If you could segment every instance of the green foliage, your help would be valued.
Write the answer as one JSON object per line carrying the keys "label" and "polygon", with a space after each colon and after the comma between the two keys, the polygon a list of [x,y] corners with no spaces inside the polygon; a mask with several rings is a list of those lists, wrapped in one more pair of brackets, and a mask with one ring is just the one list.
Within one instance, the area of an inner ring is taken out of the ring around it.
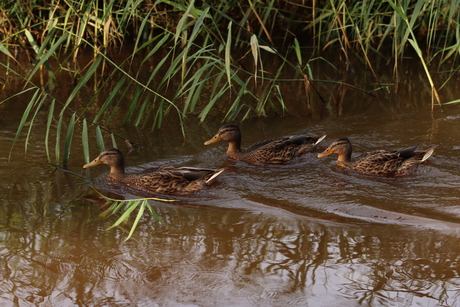
{"label": "green foliage", "polygon": [[[54,119],[54,112],[59,111],[56,128],[61,129],[68,123],[63,160],[68,160],[70,135],[82,121],[103,129],[113,138],[113,134],[101,125],[109,126],[117,115],[124,114],[123,123],[143,127],[149,125],[153,129],[160,127],[165,117],[172,111],[182,120],[193,112],[203,121],[216,109],[227,108],[221,115],[224,121],[243,120],[252,116],[264,116],[268,110],[286,110],[279,85],[287,81],[278,79],[286,65],[312,81],[315,73],[308,64],[315,54],[306,60],[301,49],[315,43],[318,53],[336,48],[348,59],[361,56],[372,70],[372,56],[386,56],[395,59],[395,69],[407,50],[414,50],[424,68],[435,98],[440,102],[428,65],[437,56],[440,63],[456,57],[460,49],[456,37],[459,30],[459,1],[338,1],[315,1],[289,2],[270,0],[254,2],[216,1],[203,2],[187,1],[93,1],[67,2],[56,0],[49,4],[41,1],[23,2],[7,1],[0,11],[5,18],[0,25],[1,33],[0,51],[14,59],[12,50],[22,47],[35,61],[26,75],[7,64],[3,64],[7,71],[23,77],[26,88],[37,90],[26,109],[17,133],[22,132],[23,124],[41,108],[49,107],[49,119]],[[56,77],[66,72],[72,74],[76,81],[72,92],[61,102],[52,91],[59,82]],[[283,61],[272,78],[267,77],[264,68],[268,53],[277,54]],[[81,92],[95,89],[93,100],[75,110],[70,107]],[[131,43],[133,47],[123,59],[112,60],[111,54],[115,49]],[[93,51],[93,58],[83,69],[78,68],[79,55],[89,49]],[[252,56],[252,71],[244,70],[238,61],[246,58],[249,52]],[[44,84],[36,84],[37,74],[42,74],[42,66],[49,75]],[[55,148],[56,162],[61,158],[59,134]],[[101,131],[96,129],[99,150],[103,143]],[[235,54],[242,54],[239,60],[235,59]],[[289,55],[290,51],[296,52],[294,58]],[[52,65],[51,61],[57,61],[60,66]],[[100,103],[102,95],[108,97]],[[96,110],[96,115],[87,110]],[[74,116],[75,122],[67,119]],[[48,123],[50,129],[55,126]]]}
{"label": "green foliage", "polygon": [[123,200],[113,199],[103,195],[99,191],[95,189],[96,192],[106,201],[105,205],[109,207],[104,211],[103,216],[116,215],[122,210],[124,211],[118,218],[108,229],[110,229],[126,224],[129,218],[134,211],[138,208],[138,212],[134,221],[131,226],[130,231],[126,239],[127,240],[131,237],[139,222],[146,208],[149,210],[149,211],[160,224],[162,223],[160,219],[153,209],[149,201],[173,202],[175,200],[171,200],[156,198],[144,198]]}

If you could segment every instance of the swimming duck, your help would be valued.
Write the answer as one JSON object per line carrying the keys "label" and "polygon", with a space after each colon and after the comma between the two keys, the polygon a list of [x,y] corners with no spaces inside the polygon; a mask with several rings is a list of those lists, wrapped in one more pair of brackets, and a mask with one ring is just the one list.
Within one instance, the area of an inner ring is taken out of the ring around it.
{"label": "swimming duck", "polygon": [[234,124],[226,124],[220,128],[215,136],[211,139],[205,142],[204,145],[209,145],[221,141],[228,141],[228,147],[226,154],[231,158],[248,162],[271,164],[282,164],[291,160],[295,157],[311,151],[315,148],[315,146],[325,138],[326,134],[316,137],[309,137],[305,134],[300,134],[279,138],[270,139],[259,142],[253,145],[245,150],[241,150],[241,132],[238,126]]}
{"label": "swimming duck", "polygon": [[419,144],[397,150],[387,151],[389,150],[379,150],[365,153],[354,158],[351,157],[352,151],[352,145],[348,138],[342,138],[335,141],[323,152],[317,155],[319,158],[334,154],[338,155],[337,165],[344,168],[348,168],[363,173],[381,175],[402,175],[407,173],[409,169],[427,160],[433,153],[436,147],[432,147],[426,151],[415,151],[419,145]]}
{"label": "swimming duck", "polygon": [[101,152],[97,158],[90,163],[83,166],[84,169],[103,164],[110,166],[110,171],[108,179],[114,182],[125,184],[137,189],[160,193],[175,193],[179,194],[197,191],[209,184],[224,171],[224,169],[216,170],[187,167],[182,167],[164,166],[146,169],[135,173],[126,173],[124,167],[124,157],[120,150],[113,148],[108,148]]}

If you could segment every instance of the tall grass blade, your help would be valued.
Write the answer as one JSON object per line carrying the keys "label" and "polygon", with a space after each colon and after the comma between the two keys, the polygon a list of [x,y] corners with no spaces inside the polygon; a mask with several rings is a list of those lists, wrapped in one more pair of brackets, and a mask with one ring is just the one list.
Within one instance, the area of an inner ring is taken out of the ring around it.
{"label": "tall grass blade", "polygon": [[[437,101],[441,109],[443,109],[441,102],[430,73],[423,57],[422,52],[416,40],[416,37],[409,22],[408,18],[404,11],[395,4],[392,0],[388,0],[389,4],[391,5],[404,21],[406,23],[407,27],[409,33],[412,38],[408,40],[416,52],[425,71],[426,75],[431,87],[433,96]],[[422,0],[419,0],[416,6],[417,14],[420,9]],[[434,110],[434,98],[432,101],[432,113]],[[416,21],[411,21],[412,23]]]}
{"label": "tall grass blade", "polygon": [[55,53],[55,52],[66,39],[68,34],[64,33],[59,39],[58,41],[53,43],[49,49],[47,50],[45,54],[41,53],[46,49],[42,48],[38,48],[37,44],[29,32],[27,36],[29,39],[29,43],[36,47],[33,48],[37,53],[37,57],[39,60],[35,65],[34,69],[29,73],[29,77],[26,82],[30,82],[32,77],[33,77],[39,68],[43,65],[45,66],[54,82],[55,80],[53,71],[50,64],[49,64],[48,60],[51,55]]}
{"label": "tall grass blade", "polygon": [[130,215],[137,207],[141,202],[142,200],[138,199],[140,200],[129,201],[131,202],[123,201],[123,202],[126,206],[127,204],[127,208],[124,212],[118,219],[115,223],[106,229],[107,230],[109,230],[120,225],[120,224],[124,222],[128,219]]}
{"label": "tall grass blade", "polygon": [[93,120],[93,122],[98,122],[99,119],[104,113],[118,95],[121,88],[124,84],[126,80],[126,76],[122,76],[122,77],[117,83],[113,90],[111,92],[109,96],[106,100],[96,116]]}
{"label": "tall grass blade", "polygon": [[114,148],[118,148],[117,143],[115,137],[116,136],[112,133],[109,135],[111,135],[112,147]]}
{"label": "tall grass blade", "polygon": [[37,54],[39,54],[39,51],[40,49],[34,38],[32,34],[29,30],[25,29],[24,32],[29,43],[33,49],[36,53]]}
{"label": "tall grass blade", "polygon": [[35,109],[34,115],[32,117],[29,123],[29,127],[25,141],[25,152],[26,154],[27,150],[31,133],[33,127],[34,121],[38,113],[43,105],[45,100],[46,100],[46,96],[43,96],[40,100],[39,104],[38,105]]}
{"label": "tall grass blade", "polygon": [[180,35],[185,29],[185,25],[186,23],[191,10],[194,5],[194,0],[191,0],[186,10],[183,14],[177,25],[176,30],[175,36],[174,38],[174,42],[177,43],[177,41]]}
{"label": "tall grass blade", "polygon": [[137,117],[134,122],[134,126],[138,127],[145,113],[145,111],[148,105],[149,101],[151,97],[151,96],[149,93],[144,100],[144,101],[138,113]]}
{"label": "tall grass blade", "polygon": [[[151,16],[152,12],[155,8],[155,5],[151,7],[149,11],[142,20],[142,22],[139,28],[139,35],[137,35],[136,40],[134,46],[134,50],[136,50],[137,52],[139,44],[143,36],[140,34],[145,32],[148,27],[148,21]],[[139,0],[138,3],[140,2]],[[136,5],[137,7],[137,4]]]}
{"label": "tall grass blade", "polygon": [[142,217],[146,206],[146,202],[147,204],[148,202],[145,198],[142,202],[135,220],[127,237],[125,240],[126,241],[131,237],[139,222],[141,217]]}
{"label": "tall grass blade", "polygon": [[153,215],[156,220],[159,224],[162,224],[162,222],[160,218],[157,214],[153,209],[149,202],[146,202],[147,207],[152,215]]}
{"label": "tall grass blade", "polygon": [[163,120],[164,114],[163,110],[164,106],[164,102],[162,101],[157,111],[155,116],[154,121],[152,128],[152,132],[154,129],[158,129],[161,127]]}
{"label": "tall grass blade", "polygon": [[96,140],[98,148],[99,151],[101,152],[105,149],[104,140],[100,126],[96,126]]}
{"label": "tall grass blade", "polygon": [[298,62],[300,66],[304,65],[302,63],[302,57],[299,43],[297,39],[298,38],[294,38],[294,47],[297,59]]}
{"label": "tall grass blade", "polygon": [[89,79],[95,75],[98,68],[103,58],[102,56],[98,56],[92,64],[88,69],[85,74],[75,87],[65,103],[63,110],[66,108],[79,92],[83,86],[87,83]]}
{"label": "tall grass blade", "polygon": [[227,41],[225,47],[225,69],[227,76],[229,86],[230,85],[232,84],[230,67],[231,61],[231,54],[232,34],[232,26],[231,28],[232,23],[230,22],[228,25],[228,32]]}
{"label": "tall grass blade", "polygon": [[208,7],[202,12],[201,12],[200,16],[197,21],[196,21],[189,39],[188,46],[189,49],[191,45],[197,35],[201,30],[201,28],[203,24],[205,18],[208,17],[209,19],[209,17],[208,13],[210,8]]}
{"label": "tall grass blade", "polygon": [[65,140],[64,149],[63,163],[63,167],[66,167],[68,162],[71,150],[71,146],[74,133],[76,113],[73,113],[69,122],[69,123]]}
{"label": "tall grass blade", "polygon": [[16,59],[9,51],[5,46],[4,44],[0,42],[0,52],[4,53],[6,55],[16,62],[17,63],[19,63]]}
{"label": "tall grass blade", "polygon": [[10,150],[8,161],[10,161],[12,151],[17,141],[18,140],[23,128],[26,123],[28,116],[29,118],[30,113],[38,98],[40,93],[40,89],[37,89],[25,110],[22,117],[20,122],[14,139],[11,147]]}
{"label": "tall grass blade", "polygon": [[62,128],[63,118],[64,116],[62,111],[59,115],[58,125],[57,126],[56,133],[55,152],[55,160],[57,165],[59,165],[60,157],[60,153],[61,153],[60,149],[61,137],[61,132]]}
{"label": "tall grass blade", "polygon": [[254,81],[257,86],[257,77],[259,58],[259,53],[258,40],[256,35],[252,35],[250,41],[251,51],[253,56],[254,62]]}
{"label": "tall grass blade", "polygon": [[51,102],[48,113],[45,136],[45,149],[47,156],[48,162],[51,163],[50,153],[49,148],[49,138],[51,127],[52,122],[53,120],[55,104],[55,100],[53,99]]}
{"label": "tall grass blade", "polygon": [[85,161],[85,163],[89,163],[90,161],[89,148],[88,129],[87,120],[85,119],[83,119],[82,128],[82,141],[83,153]]}

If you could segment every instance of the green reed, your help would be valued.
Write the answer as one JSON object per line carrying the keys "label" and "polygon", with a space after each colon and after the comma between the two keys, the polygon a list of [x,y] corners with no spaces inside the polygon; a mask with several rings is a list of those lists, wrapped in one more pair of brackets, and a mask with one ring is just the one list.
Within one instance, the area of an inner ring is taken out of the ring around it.
{"label": "green reed", "polygon": [[[277,1],[273,0],[240,2],[234,1],[205,1],[196,6],[194,1],[62,1],[56,0],[47,5],[41,1],[4,1],[0,12],[2,16],[0,50],[14,62],[16,52],[23,50],[36,60],[25,72],[15,72],[10,60],[3,64],[10,74],[20,75],[28,88],[40,88],[47,100],[56,100],[51,91],[58,83],[56,76],[65,72],[73,74],[78,82],[70,95],[57,105],[78,117],[87,119],[97,126],[103,121],[108,127],[122,103],[130,105],[122,123],[155,129],[161,126],[164,116],[173,111],[182,121],[188,114],[198,112],[202,121],[219,105],[226,105],[227,110],[220,110],[223,121],[243,120],[249,117],[266,115],[267,109],[286,110],[279,86],[282,69],[293,69],[313,82],[315,72],[301,64],[323,56],[325,51],[338,48],[348,64],[352,58],[359,58],[372,70],[377,81],[372,62],[375,57],[384,57],[393,62],[395,75],[406,53],[415,53],[424,69],[435,99],[441,104],[428,65],[435,61],[440,64],[456,59],[459,49],[457,34],[459,30],[459,1],[340,1]],[[87,106],[77,110],[67,109],[81,91],[100,79],[99,75],[104,75],[104,80]],[[266,77],[264,65],[267,53],[277,54],[282,60],[273,77]],[[133,47],[124,60],[114,62],[108,55],[116,48],[129,44]],[[93,59],[85,68],[79,68],[77,63],[82,50],[93,50]],[[252,56],[252,67],[245,69],[238,62],[241,55]],[[46,84],[36,84],[31,80],[42,72],[43,67],[47,73]],[[302,48],[315,45],[315,52],[306,60]],[[87,118],[86,111],[96,105],[99,110],[95,118]],[[108,96],[102,104],[97,96],[103,92]],[[50,60],[57,60],[60,67],[52,67]],[[289,60],[291,51],[295,52],[295,60]],[[26,107],[25,113],[28,119],[30,109]],[[300,81],[296,76],[291,82]]]}
{"label": "green reed", "polygon": [[133,234],[136,228],[146,209],[148,210],[158,223],[163,224],[160,218],[153,209],[150,202],[174,202],[175,200],[162,199],[153,197],[149,198],[144,198],[124,200],[113,199],[103,195],[101,192],[93,188],[95,192],[101,196],[105,203],[102,207],[108,207],[102,212],[101,216],[105,217],[113,215],[117,215],[121,211],[123,211],[118,217],[117,219],[107,230],[117,227],[121,227],[127,223],[132,213],[137,209],[137,213],[135,218],[131,225],[130,230],[125,240],[128,240]]}

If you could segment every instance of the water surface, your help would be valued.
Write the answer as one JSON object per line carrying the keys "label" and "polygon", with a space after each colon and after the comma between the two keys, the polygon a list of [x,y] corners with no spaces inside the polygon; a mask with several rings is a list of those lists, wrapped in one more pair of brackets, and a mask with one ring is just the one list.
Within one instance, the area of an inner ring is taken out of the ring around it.
{"label": "water surface", "polygon": [[[286,135],[309,128],[311,135],[329,133],[320,150],[339,137],[350,137],[356,154],[377,149],[396,149],[418,143],[424,149],[437,144],[436,153],[410,176],[393,178],[361,175],[337,168],[333,156],[318,159],[315,154],[308,154],[289,165],[263,166],[228,160],[224,155],[226,144],[203,145],[217,130],[222,122],[199,124],[197,119],[188,119],[185,141],[177,124],[166,124],[160,131],[114,126],[113,130],[139,144],[139,148],[126,158],[126,165],[132,170],[161,165],[181,165],[227,169],[213,185],[193,195],[177,197],[174,203],[151,202],[163,223],[159,224],[146,212],[131,240],[125,241],[130,224],[106,231],[118,216],[102,217],[98,204],[82,198],[87,195],[96,195],[86,180],[54,169],[48,165],[43,144],[43,133],[37,125],[25,155],[24,139],[20,139],[8,162],[9,151],[22,110],[19,102],[3,105],[0,115],[0,192],[2,196],[0,203],[0,306],[218,306],[357,306],[456,306],[460,290],[460,144],[460,105],[446,106],[445,112],[430,113],[430,95],[414,88],[394,97],[373,98],[355,93],[344,98],[340,107],[328,106],[320,117],[288,114],[285,118],[271,116],[241,123],[244,147],[263,139]],[[75,144],[68,170],[93,179],[106,173],[106,167],[83,170],[84,161],[79,144]],[[106,193],[116,193],[125,198],[140,197],[135,191],[111,187],[100,181],[95,187]],[[95,158],[98,153],[94,145],[90,152]]]}

